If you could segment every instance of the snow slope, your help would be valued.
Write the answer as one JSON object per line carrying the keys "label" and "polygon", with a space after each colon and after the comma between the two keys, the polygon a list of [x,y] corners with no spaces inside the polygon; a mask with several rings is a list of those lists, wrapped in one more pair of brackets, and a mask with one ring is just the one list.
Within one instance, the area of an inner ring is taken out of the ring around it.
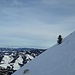
{"label": "snow slope", "polygon": [[[60,45],[57,44],[50,48],[40,55],[33,60],[29,63],[28,63],[21,68],[12,75],[74,75],[75,75],[75,30],[74,32],[70,34],[70,35],[66,37]],[[26,71],[25,74],[23,74],[24,72],[25,71]]]}

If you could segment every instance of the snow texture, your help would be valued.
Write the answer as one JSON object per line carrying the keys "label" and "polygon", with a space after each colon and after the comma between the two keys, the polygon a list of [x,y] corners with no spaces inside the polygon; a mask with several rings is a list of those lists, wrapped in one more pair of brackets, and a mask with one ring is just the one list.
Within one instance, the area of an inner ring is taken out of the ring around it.
{"label": "snow texture", "polygon": [[[75,31],[72,33],[64,39],[63,40],[63,41],[60,45],[56,44],[52,47],[50,48],[40,55],[33,60],[26,64],[12,75],[75,75]],[[29,70],[28,73],[24,74],[24,72],[27,68]]]}
{"label": "snow texture", "polygon": [[0,62],[4,64],[0,64],[0,66],[7,68],[7,66],[10,66],[9,62],[13,60],[13,58],[11,56],[5,55],[2,60],[2,61]]}
{"label": "snow texture", "polygon": [[[13,54],[10,55],[4,55],[4,56],[1,62],[0,66],[4,68],[8,68],[6,67],[8,66],[12,67],[9,65],[13,65],[14,68],[12,69],[17,70],[20,68],[19,62],[21,64],[23,64],[23,60],[22,55],[19,55],[19,56],[15,61],[14,63],[9,63],[15,59],[12,57]],[[27,63],[31,61],[29,60],[33,60],[34,58],[34,57],[28,54],[25,54],[27,62]]]}

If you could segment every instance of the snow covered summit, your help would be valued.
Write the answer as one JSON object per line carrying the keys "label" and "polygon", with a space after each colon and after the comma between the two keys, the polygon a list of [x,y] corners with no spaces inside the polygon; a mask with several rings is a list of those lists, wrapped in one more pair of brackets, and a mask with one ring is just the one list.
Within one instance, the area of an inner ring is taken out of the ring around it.
{"label": "snow covered summit", "polygon": [[47,50],[43,53],[37,57],[29,63],[28,63],[21,68],[12,75],[75,75],[75,32],[74,32],[72,33],[64,39],[63,38],[63,42],[59,45],[57,44],[52,47],[51,48]]}

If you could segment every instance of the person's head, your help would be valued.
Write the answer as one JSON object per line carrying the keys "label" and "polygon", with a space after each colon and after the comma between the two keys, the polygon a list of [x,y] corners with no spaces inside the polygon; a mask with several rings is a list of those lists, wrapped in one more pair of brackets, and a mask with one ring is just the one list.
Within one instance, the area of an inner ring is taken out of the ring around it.
{"label": "person's head", "polygon": [[60,34],[59,37],[62,37]]}

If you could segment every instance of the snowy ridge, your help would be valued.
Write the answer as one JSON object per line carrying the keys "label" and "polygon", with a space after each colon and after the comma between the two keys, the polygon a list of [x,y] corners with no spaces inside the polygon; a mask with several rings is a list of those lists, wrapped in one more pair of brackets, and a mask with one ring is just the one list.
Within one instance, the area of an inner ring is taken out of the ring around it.
{"label": "snowy ridge", "polygon": [[28,63],[21,68],[12,75],[25,75],[23,74],[28,75],[75,75],[75,31],[72,33],[64,39],[63,38],[63,42],[59,45],[57,44],[47,50],[43,53],[37,57],[32,61],[29,63]]}
{"label": "snowy ridge", "polygon": [[[15,56],[18,58],[14,61],[16,62],[11,63],[14,59],[12,55],[4,55],[4,56],[1,62],[0,66],[4,68],[8,68],[6,67],[8,66],[12,67],[9,65],[13,64],[14,69],[13,67],[14,70],[18,70],[20,67],[18,63],[23,64],[23,60],[22,55],[17,56],[19,57]],[[33,59],[34,59],[34,57],[28,54],[24,55],[26,56],[27,63],[28,62]],[[31,60],[28,60],[29,59]]]}
{"label": "snowy ridge", "polygon": [[0,66],[7,68],[7,66],[10,66],[8,63],[13,60],[13,57],[6,55],[5,55],[2,60],[1,63],[3,64],[0,64]]}

